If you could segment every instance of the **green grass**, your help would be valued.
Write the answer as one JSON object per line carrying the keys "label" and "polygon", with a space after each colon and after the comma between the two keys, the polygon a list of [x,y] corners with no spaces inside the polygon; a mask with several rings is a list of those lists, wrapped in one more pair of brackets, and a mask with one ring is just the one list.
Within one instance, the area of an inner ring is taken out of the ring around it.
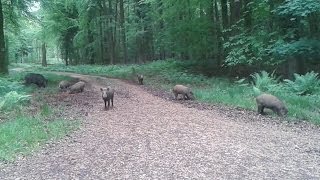
{"label": "green grass", "polygon": [[[44,96],[48,94],[58,92],[58,82],[63,79],[69,79],[66,77],[57,75],[50,73],[42,73],[48,80],[48,87],[39,89],[35,86],[27,86],[23,85],[23,77],[28,72],[17,72],[13,71],[7,76],[0,77],[0,109],[1,113],[0,128],[0,160],[6,161],[10,161],[14,160],[16,156],[20,154],[24,155],[32,152],[42,146],[46,141],[58,139],[66,135],[79,126],[79,121],[71,121],[58,119],[54,116],[58,110],[51,107],[44,101]],[[35,101],[41,104],[40,108],[35,115],[31,113],[28,106],[30,106],[30,94],[36,91],[39,92],[33,94]]]}
{"label": "green grass", "polygon": [[0,124],[0,160],[10,161],[14,159],[18,154],[27,154],[39,148],[44,143],[49,140],[55,140],[60,138],[64,136],[74,129],[75,129],[77,122],[56,119],[51,121],[44,121],[41,115],[34,117],[22,115],[17,117],[12,120],[7,121]]}
{"label": "green grass", "polygon": [[[195,68],[197,70],[197,63],[190,61],[182,61],[168,60],[164,61],[156,61],[142,65],[115,65],[111,66],[91,65],[69,66],[67,67],[63,65],[54,65],[44,68],[40,68],[40,70],[51,71],[57,71],[72,72],[120,78],[136,80],[134,73],[142,73],[145,77],[144,84],[170,92],[170,89],[176,84],[183,84],[189,86],[193,89],[195,96],[198,101],[211,103],[222,104],[246,109],[256,111],[256,106],[253,89],[250,85],[241,85],[239,84],[224,78],[210,78],[199,74],[193,73]],[[316,124],[320,124],[320,112],[317,108],[317,106],[320,102],[320,93],[312,96],[299,96],[293,93],[287,91],[283,84],[281,83],[273,87],[275,91],[271,93],[279,97],[288,106],[290,119],[302,120],[306,120]]]}

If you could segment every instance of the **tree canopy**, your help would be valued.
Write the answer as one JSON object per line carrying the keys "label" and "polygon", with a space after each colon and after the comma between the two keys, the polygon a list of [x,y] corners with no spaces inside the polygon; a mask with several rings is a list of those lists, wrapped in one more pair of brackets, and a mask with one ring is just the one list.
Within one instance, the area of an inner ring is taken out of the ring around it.
{"label": "tree canopy", "polygon": [[[33,1],[29,0],[17,1],[11,1],[3,0],[1,8],[4,19],[0,20],[4,24],[0,28],[4,31],[0,37],[0,48],[4,49],[1,54],[1,72],[5,73],[8,60],[12,62],[39,62],[47,61],[41,56],[47,56],[52,59],[62,59],[66,65],[87,64],[113,64],[144,63],[149,61],[173,58],[181,60],[190,60],[198,62],[203,73],[216,74],[227,72],[231,75],[242,75],[261,70],[272,70],[277,69],[279,73],[289,77],[296,73],[302,73],[312,70],[319,70],[320,50],[320,1],[316,0],[177,0],[61,0],[51,1],[47,0]],[[40,3],[40,9],[36,11],[31,10],[35,3]],[[48,54],[40,53],[48,50]]]}

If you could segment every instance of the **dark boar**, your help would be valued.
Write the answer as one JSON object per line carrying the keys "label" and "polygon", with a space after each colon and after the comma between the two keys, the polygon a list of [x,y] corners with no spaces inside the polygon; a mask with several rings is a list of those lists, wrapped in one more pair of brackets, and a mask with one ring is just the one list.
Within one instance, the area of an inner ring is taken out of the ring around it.
{"label": "dark boar", "polygon": [[143,81],[144,77],[142,74],[138,74],[137,76],[139,84],[142,85],[143,85]]}
{"label": "dark boar", "polygon": [[43,87],[45,88],[47,84],[48,80],[47,82],[47,78],[46,80],[43,75],[40,74],[30,73],[26,75],[25,78],[25,84],[27,85],[31,84],[35,84],[39,87]]}
{"label": "dark boar", "polygon": [[107,109],[106,102],[108,102],[108,110],[110,105],[110,101],[111,99],[112,106],[113,108],[113,100],[114,94],[114,90],[109,87],[105,88],[100,88],[100,89],[102,93],[102,98],[104,101],[105,105],[105,109]]}
{"label": "dark boar", "polygon": [[84,91],[85,83],[85,82],[80,81],[74,84],[75,85],[70,86],[69,91],[70,94],[79,93]]}
{"label": "dark boar", "polygon": [[260,114],[264,114],[263,110],[266,108],[270,109],[274,112],[278,114],[277,115],[281,116],[286,115],[288,111],[283,102],[281,101],[276,97],[272,95],[268,94],[262,94],[258,96],[257,95],[256,100],[258,108],[258,113]]}
{"label": "dark boar", "polygon": [[190,88],[183,85],[175,85],[172,90],[172,91],[174,94],[176,101],[178,96],[180,94],[184,95],[183,96],[183,99],[188,100],[188,99],[193,100],[194,100],[194,96],[193,93]]}

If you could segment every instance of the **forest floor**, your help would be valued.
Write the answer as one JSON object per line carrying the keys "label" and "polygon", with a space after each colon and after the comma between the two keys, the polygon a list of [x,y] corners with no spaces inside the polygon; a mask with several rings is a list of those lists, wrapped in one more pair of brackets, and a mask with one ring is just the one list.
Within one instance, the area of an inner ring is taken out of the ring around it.
{"label": "forest floor", "polygon": [[[53,106],[63,106],[65,110],[64,115],[72,117],[79,117],[83,119],[80,129],[60,141],[47,143],[42,149],[29,156],[19,158],[15,161],[10,163],[0,162],[0,179],[320,179],[320,129],[308,123],[293,124],[271,116],[260,116],[253,112],[227,107],[210,105],[189,101],[175,100],[168,94],[121,80],[69,73],[59,73],[79,78],[87,83],[84,93],[70,95],[64,92],[47,96],[46,100]],[[112,86],[116,89],[113,108],[105,110],[99,87]]]}

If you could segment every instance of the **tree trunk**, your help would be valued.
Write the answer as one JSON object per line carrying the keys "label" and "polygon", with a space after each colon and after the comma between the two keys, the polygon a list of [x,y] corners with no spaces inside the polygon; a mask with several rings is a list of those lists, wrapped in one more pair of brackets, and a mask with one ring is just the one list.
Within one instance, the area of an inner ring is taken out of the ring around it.
{"label": "tree trunk", "polygon": [[110,64],[113,65],[115,60],[115,49],[114,44],[115,46],[114,39],[114,35],[112,26],[113,21],[112,14],[113,16],[112,9],[112,1],[110,0],[108,0],[108,8],[109,14],[108,12],[109,20],[109,25],[108,29],[109,29],[108,35],[109,39],[109,48]]}
{"label": "tree trunk", "polygon": [[67,47],[65,50],[65,63],[67,67],[69,65],[68,60],[68,52],[69,54]]}
{"label": "tree trunk", "polygon": [[244,21],[245,27],[247,30],[251,30],[252,24],[252,7],[251,9],[250,4],[251,0],[244,0]]}
{"label": "tree trunk", "polygon": [[44,43],[42,43],[42,66],[45,67],[47,66],[46,51],[46,44]]}
{"label": "tree trunk", "polygon": [[122,42],[123,56],[123,60],[125,65],[126,64],[128,60],[127,61],[128,57],[127,53],[126,36],[126,30],[124,25],[125,21],[124,16],[124,5],[123,0],[120,0],[120,30]]}
{"label": "tree trunk", "polygon": [[227,1],[229,0],[221,0],[221,4],[222,18],[223,29],[227,29],[229,27],[228,14],[228,10]]}
{"label": "tree trunk", "polygon": [[218,48],[217,57],[217,65],[218,67],[221,66],[224,54],[223,45],[223,41],[222,36],[223,36],[222,32],[221,21],[219,17],[219,12],[217,0],[215,0],[214,4],[215,16],[217,31],[217,50]]}
{"label": "tree trunk", "polygon": [[7,74],[8,72],[8,63],[6,61],[6,57],[5,59],[6,55],[5,55],[6,53],[5,48],[4,31],[4,20],[2,8],[2,3],[0,0],[0,74]]}
{"label": "tree trunk", "polygon": [[230,19],[232,25],[238,22],[236,21],[239,21],[241,16],[241,4],[240,0],[233,0],[232,3],[233,3],[231,11],[231,19],[230,17],[231,21]]}

